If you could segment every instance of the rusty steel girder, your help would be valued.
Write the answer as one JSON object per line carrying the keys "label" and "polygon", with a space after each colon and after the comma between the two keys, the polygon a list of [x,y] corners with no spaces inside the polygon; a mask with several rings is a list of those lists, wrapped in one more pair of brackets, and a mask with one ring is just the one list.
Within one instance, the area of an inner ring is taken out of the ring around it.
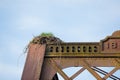
{"label": "rusty steel girder", "polygon": [[[87,70],[98,80],[105,80],[110,77],[111,78],[115,78],[119,80],[120,78],[113,75],[112,74],[118,70],[120,69],[120,30],[115,32],[112,35],[107,37],[99,42],[83,42],[73,42],[67,43],[69,42],[65,42],[58,44],[46,44],[48,45],[42,44],[31,44],[29,49],[24,69],[23,71],[22,80],[58,80],[58,78],[56,74],[57,72],[66,80],[72,80],[82,72],[85,70]],[[69,67],[84,67],[70,77],[67,76],[67,75],[61,70],[66,68]],[[116,67],[110,72],[105,72],[101,70],[100,70],[96,67]],[[103,78],[97,73],[95,72],[97,71],[105,75]]]}

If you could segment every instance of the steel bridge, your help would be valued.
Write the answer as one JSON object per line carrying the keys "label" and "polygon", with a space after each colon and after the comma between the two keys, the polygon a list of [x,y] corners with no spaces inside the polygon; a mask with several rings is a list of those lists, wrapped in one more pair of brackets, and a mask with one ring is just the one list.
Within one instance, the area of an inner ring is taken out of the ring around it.
{"label": "steel bridge", "polygon": [[[59,73],[65,80],[73,80],[85,70],[88,70],[96,79],[97,80],[106,80],[109,78],[111,78],[111,80],[120,80],[120,76],[117,76],[113,75],[116,71],[120,70],[120,30],[115,32],[110,36],[108,36],[104,39],[99,42],[65,42],[58,44],[49,44],[45,45],[35,44],[31,44],[31,48],[29,49],[27,58],[22,77],[22,80],[58,80],[57,74],[55,73]],[[69,67],[83,67],[70,77],[66,76],[68,75],[64,73],[62,69],[68,68]],[[107,72],[97,67],[114,67],[114,69],[109,72]],[[105,77],[101,77],[98,73],[105,75],[103,76]],[[80,80],[82,80],[81,78]],[[39,49],[36,49],[37,48]]]}

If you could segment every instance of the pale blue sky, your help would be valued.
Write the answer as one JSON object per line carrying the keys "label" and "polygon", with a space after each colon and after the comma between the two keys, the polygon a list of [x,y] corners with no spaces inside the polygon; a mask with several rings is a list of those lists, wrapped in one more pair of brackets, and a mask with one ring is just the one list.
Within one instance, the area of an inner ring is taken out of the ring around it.
{"label": "pale blue sky", "polygon": [[[0,80],[20,80],[24,65],[24,62],[26,58],[26,56],[23,52],[25,47],[33,37],[33,36],[38,35],[43,32],[51,32],[64,41],[69,42],[91,42],[95,41],[99,42],[100,40],[105,38],[106,36],[110,35],[115,31],[120,29],[120,0],[0,0],[0,33],[1,37],[0,44],[1,45],[0,50]],[[86,80],[90,80],[88,77]]]}

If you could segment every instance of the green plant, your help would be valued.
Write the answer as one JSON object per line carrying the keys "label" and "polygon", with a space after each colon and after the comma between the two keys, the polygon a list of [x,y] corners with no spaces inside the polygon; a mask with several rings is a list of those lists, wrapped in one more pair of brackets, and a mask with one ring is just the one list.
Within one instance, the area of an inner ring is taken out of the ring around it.
{"label": "green plant", "polygon": [[55,36],[51,33],[50,32],[48,33],[42,32],[44,33],[42,33],[38,36],[43,37],[53,37]]}

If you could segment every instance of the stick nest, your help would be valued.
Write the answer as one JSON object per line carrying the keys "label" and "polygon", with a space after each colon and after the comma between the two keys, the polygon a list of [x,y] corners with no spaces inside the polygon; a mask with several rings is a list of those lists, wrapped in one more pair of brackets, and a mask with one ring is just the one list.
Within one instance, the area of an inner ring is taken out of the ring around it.
{"label": "stick nest", "polygon": [[34,38],[31,42],[31,43],[36,44],[59,44],[63,42],[62,40],[56,37],[51,33],[43,33],[38,36],[34,37]]}

